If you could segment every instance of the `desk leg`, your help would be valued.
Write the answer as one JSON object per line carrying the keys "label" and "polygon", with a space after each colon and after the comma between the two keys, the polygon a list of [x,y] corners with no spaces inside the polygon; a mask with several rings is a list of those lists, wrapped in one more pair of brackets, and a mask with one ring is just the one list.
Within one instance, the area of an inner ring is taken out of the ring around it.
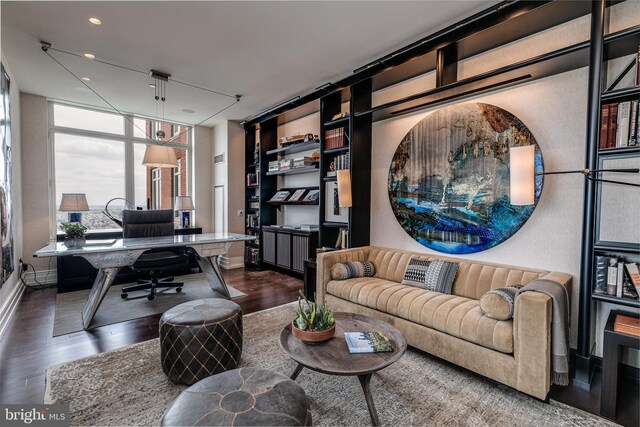
{"label": "desk leg", "polygon": [[218,255],[215,255],[210,257],[200,256],[196,258],[201,269],[205,274],[212,290],[226,299],[231,299],[230,294],[217,262]]}
{"label": "desk leg", "polygon": [[106,268],[100,268],[92,287],[88,298],[82,311],[82,320],[84,330],[89,329],[89,325],[103,300],[108,290],[121,267],[108,267]]}

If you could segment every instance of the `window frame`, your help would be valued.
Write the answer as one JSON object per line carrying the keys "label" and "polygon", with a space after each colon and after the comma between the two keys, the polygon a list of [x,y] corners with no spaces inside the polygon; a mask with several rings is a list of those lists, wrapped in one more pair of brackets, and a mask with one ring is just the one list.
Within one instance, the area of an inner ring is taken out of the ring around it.
{"label": "window frame", "polygon": [[188,166],[186,177],[186,193],[188,194],[192,186],[194,171],[193,154],[195,131],[190,125],[176,122],[163,121],[171,125],[183,127],[187,133],[186,144],[171,142],[160,144],[155,140],[147,138],[134,137],[134,118],[153,121],[152,128],[156,128],[161,119],[126,113],[124,115],[120,115],[124,123],[124,134],[118,134],[59,126],[55,125],[54,105],[60,105],[104,113],[117,114],[112,111],[49,99],[48,104],[48,115],[49,125],[47,151],[48,160],[49,196],[49,218],[50,238],[55,241],[57,233],[56,205],[55,158],[55,134],[62,134],[89,137],[123,142],[125,153],[125,191],[124,198],[132,202],[134,206],[140,204],[135,199],[134,148],[135,144],[154,145],[159,145],[186,150]]}

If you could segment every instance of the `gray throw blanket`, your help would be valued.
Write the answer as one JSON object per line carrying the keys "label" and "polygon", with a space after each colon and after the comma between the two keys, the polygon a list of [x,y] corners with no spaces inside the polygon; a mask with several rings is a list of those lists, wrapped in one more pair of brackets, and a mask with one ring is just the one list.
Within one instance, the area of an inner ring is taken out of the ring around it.
{"label": "gray throw blanket", "polygon": [[549,296],[552,301],[551,347],[552,351],[552,383],[563,386],[569,385],[569,328],[570,324],[569,317],[569,299],[566,288],[555,281],[539,279],[531,282],[519,290],[518,294],[528,291],[538,292]]}

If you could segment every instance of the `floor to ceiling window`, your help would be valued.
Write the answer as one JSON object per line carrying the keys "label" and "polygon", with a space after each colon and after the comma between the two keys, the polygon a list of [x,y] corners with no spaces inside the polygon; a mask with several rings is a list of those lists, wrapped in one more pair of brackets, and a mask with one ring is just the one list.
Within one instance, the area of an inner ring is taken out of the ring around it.
{"label": "floor to ceiling window", "polygon": [[[51,227],[59,230],[61,223],[67,221],[68,212],[58,211],[63,193],[84,193],[91,211],[82,213],[82,224],[91,229],[115,229],[119,227],[102,212],[109,202],[109,212],[118,218],[126,204],[139,209],[173,209],[176,196],[189,195],[190,182],[191,132],[188,126],[160,122],[145,118],[130,116],[124,117],[118,114],[58,103],[51,103],[50,112],[53,175],[52,191],[55,212]],[[179,165],[174,168],[154,168],[143,166],[142,162],[147,144],[155,144],[154,136],[162,128],[167,136],[162,143],[174,148]]]}

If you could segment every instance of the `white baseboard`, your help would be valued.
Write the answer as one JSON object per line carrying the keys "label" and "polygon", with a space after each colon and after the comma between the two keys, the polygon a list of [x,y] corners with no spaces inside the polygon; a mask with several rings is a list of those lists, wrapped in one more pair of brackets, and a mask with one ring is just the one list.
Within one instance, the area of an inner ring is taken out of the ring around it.
{"label": "white baseboard", "polygon": [[[51,269],[49,270],[44,270],[36,271],[37,281],[44,285],[57,284],[57,269]],[[38,284],[35,280],[33,272],[30,269],[25,275],[24,279],[28,286],[37,286]]]}
{"label": "white baseboard", "polygon": [[0,336],[1,338],[9,324],[12,317],[15,312],[19,302],[24,292],[25,287],[23,286],[21,282],[15,284],[13,289],[6,302],[0,309]]}
{"label": "white baseboard", "polygon": [[244,261],[243,256],[235,257],[219,256],[219,263],[220,267],[224,269],[228,269],[243,268],[244,266]]}

